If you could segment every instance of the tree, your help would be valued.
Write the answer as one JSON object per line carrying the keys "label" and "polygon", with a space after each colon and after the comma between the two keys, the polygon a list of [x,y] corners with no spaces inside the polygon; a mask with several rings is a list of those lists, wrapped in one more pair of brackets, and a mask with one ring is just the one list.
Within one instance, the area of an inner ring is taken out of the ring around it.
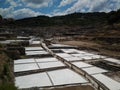
{"label": "tree", "polygon": [[116,13],[117,12],[113,11],[109,13],[108,14],[108,24],[113,26],[113,25],[116,21]]}
{"label": "tree", "polygon": [[108,12],[108,24],[113,26],[115,24],[113,23],[117,23],[120,19],[119,16],[120,18],[120,8],[119,10],[110,12],[109,14]]}
{"label": "tree", "polygon": [[3,19],[1,15],[0,16],[0,21],[2,21],[2,19]]}
{"label": "tree", "polygon": [[120,8],[118,11],[117,9],[116,18],[117,16],[117,21],[120,21]]}

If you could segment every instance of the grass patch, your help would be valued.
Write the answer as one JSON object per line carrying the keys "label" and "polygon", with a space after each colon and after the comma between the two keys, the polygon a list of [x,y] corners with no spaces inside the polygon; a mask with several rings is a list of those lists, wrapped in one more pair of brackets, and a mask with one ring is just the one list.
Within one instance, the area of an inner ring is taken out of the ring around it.
{"label": "grass patch", "polygon": [[17,90],[17,87],[14,86],[14,84],[1,84],[0,86],[0,90]]}

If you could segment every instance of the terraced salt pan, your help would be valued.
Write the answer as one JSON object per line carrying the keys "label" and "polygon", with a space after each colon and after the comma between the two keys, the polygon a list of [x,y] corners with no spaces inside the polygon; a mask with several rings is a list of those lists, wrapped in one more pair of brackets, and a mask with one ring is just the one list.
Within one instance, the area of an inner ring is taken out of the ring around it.
{"label": "terraced salt pan", "polygon": [[27,63],[34,63],[34,61],[35,63],[34,58],[31,58],[27,59],[22,59],[14,60],[14,64],[18,64]]}
{"label": "terraced salt pan", "polygon": [[83,70],[87,72],[87,73],[91,75],[94,74],[98,74],[106,72],[107,72],[109,71],[96,67],[90,67],[86,68],[82,68]]}
{"label": "terraced salt pan", "polygon": [[29,39],[30,37],[18,36],[17,35],[17,39]]}
{"label": "terraced salt pan", "polygon": [[37,63],[38,62],[54,62],[58,61],[58,59],[51,57],[47,58],[41,58],[35,59]]}
{"label": "terraced salt pan", "polygon": [[35,63],[35,61],[40,63],[45,62],[54,62],[58,61],[58,59],[51,57],[47,58],[35,58],[37,59],[32,58],[26,59],[22,59],[14,60],[14,64],[24,64],[31,63]]}
{"label": "terraced salt pan", "polygon": [[[100,58],[100,55],[90,56],[88,56],[84,54],[70,54],[62,53],[58,53],[60,54],[55,54],[65,59],[68,61],[74,61],[74,57],[78,57],[75,59],[80,60],[88,60]],[[68,58],[69,59],[67,59],[67,58]],[[70,58],[71,58],[71,59],[70,60]],[[80,59],[77,59],[78,58]]]}
{"label": "terraced salt pan", "polygon": [[107,58],[103,60],[108,61],[113,63],[120,64],[120,60],[112,58]]}
{"label": "terraced salt pan", "polygon": [[72,56],[79,57],[86,60],[93,59],[106,58],[105,56],[98,55],[92,54],[86,53],[88,54],[71,54]]}
{"label": "terraced salt pan", "polygon": [[89,56],[94,56],[96,54],[88,53],[84,53],[84,55]]}
{"label": "terraced salt pan", "polygon": [[84,57],[86,55],[82,54],[71,54],[72,56],[79,57]]}
{"label": "terraced salt pan", "polygon": [[52,85],[49,79],[49,78],[46,73],[40,73],[36,74],[33,74],[24,76],[16,77],[15,80],[15,86],[19,87],[20,88],[24,88],[37,87],[49,86],[53,86]]}
{"label": "terraced salt pan", "polygon": [[81,76],[69,69],[60,69],[62,70],[57,70],[48,72],[49,75],[54,85],[62,85],[73,84],[81,83],[85,83],[89,82],[87,81]]}
{"label": "terraced salt pan", "polygon": [[26,53],[43,53],[47,51],[45,51],[41,50],[43,51],[26,51]]}
{"label": "terraced salt pan", "polygon": [[62,47],[60,46],[64,47],[68,47],[69,45],[57,44],[52,44],[52,46],[58,47]]}
{"label": "terraced salt pan", "polygon": [[14,72],[19,72],[24,71],[35,70],[39,69],[39,68],[36,63],[32,63],[28,64],[20,64],[14,65]]}
{"label": "terraced salt pan", "polygon": [[69,54],[63,53],[58,53],[55,55],[57,55],[64,58],[67,57],[74,57]]}
{"label": "terraced salt pan", "polygon": [[60,49],[66,53],[74,53],[81,54],[85,54],[87,52],[75,49]]}
{"label": "terraced salt pan", "polygon": [[26,55],[37,55],[48,54],[48,52],[44,51],[26,51]]}
{"label": "terraced salt pan", "polygon": [[26,41],[24,40],[7,40],[5,41],[12,42],[17,42]]}
{"label": "terraced salt pan", "polygon": [[13,42],[17,42],[26,41],[24,40],[7,40],[3,41],[0,41],[1,44],[8,44]]}
{"label": "terraced salt pan", "polygon": [[73,62],[72,64],[78,67],[78,68],[82,68],[90,67],[94,66],[83,62]]}
{"label": "terraced salt pan", "polygon": [[85,60],[93,59],[92,54],[70,54],[73,56],[81,58]]}
{"label": "terraced salt pan", "polygon": [[1,44],[9,44],[11,42],[9,41],[5,41],[7,40],[3,41],[0,41]]}
{"label": "terraced salt pan", "polygon": [[83,58],[85,60],[89,60],[94,58],[91,56],[82,56],[84,57],[80,57]]}
{"label": "terraced salt pan", "polygon": [[80,54],[85,54],[87,52],[79,50],[76,49],[76,53],[77,52]]}
{"label": "terraced salt pan", "polygon": [[92,75],[94,78],[101,82],[111,90],[120,90],[120,83],[102,74],[95,74],[97,75]]}
{"label": "terraced salt pan", "polygon": [[62,50],[60,49],[49,49],[53,51],[56,50]]}
{"label": "terraced salt pan", "polygon": [[25,50],[28,51],[34,51],[43,50],[43,48],[41,47],[25,47]]}
{"label": "terraced salt pan", "polygon": [[[73,49],[68,49],[69,52],[67,53],[74,52],[75,52],[79,54],[84,54],[88,52],[86,52],[81,50]],[[65,48],[64,52],[66,50]]]}
{"label": "terraced salt pan", "polygon": [[76,49],[61,49],[63,52],[68,53],[78,53]]}
{"label": "terraced salt pan", "polygon": [[57,67],[61,67],[65,66],[62,62],[58,61],[56,62],[51,62],[39,63],[38,64],[40,68],[41,69],[52,68],[55,67],[53,68]]}
{"label": "terraced salt pan", "polygon": [[42,42],[38,41],[33,41],[29,44],[35,45],[36,44],[40,44]]}
{"label": "terraced salt pan", "polygon": [[68,58],[63,58],[67,61],[77,61],[84,60],[82,58],[78,57],[66,57]]}
{"label": "terraced salt pan", "polygon": [[92,58],[94,59],[105,58],[103,56],[99,55],[93,55]]}

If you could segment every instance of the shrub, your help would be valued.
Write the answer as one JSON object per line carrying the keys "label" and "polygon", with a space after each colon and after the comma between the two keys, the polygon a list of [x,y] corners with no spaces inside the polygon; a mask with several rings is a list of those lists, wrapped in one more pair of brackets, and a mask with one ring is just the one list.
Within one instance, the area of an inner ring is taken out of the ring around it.
{"label": "shrub", "polygon": [[14,86],[14,84],[1,84],[0,86],[0,90],[17,90],[17,87]]}

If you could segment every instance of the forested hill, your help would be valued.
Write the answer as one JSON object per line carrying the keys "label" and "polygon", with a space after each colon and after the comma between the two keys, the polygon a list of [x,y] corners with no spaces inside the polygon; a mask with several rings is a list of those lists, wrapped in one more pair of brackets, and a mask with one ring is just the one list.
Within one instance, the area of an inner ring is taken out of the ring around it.
{"label": "forested hill", "polygon": [[30,26],[47,26],[62,25],[69,25],[67,26],[71,25],[69,26],[73,25],[71,26],[76,25],[89,25],[89,24],[91,25],[99,23],[102,23],[106,21],[105,18],[106,20],[106,16],[107,14],[105,13],[73,13],[75,14],[64,15],[66,16],[62,16],[50,17],[52,18],[45,16],[41,16],[30,18],[23,19],[19,20],[16,20],[16,25],[27,26],[25,25]]}
{"label": "forested hill", "polygon": [[2,25],[7,25],[28,27],[34,27],[38,26],[42,27],[53,26],[62,26],[60,25],[65,26],[63,25],[72,26],[77,26],[75,25],[84,26],[97,26],[105,24],[111,24],[115,23],[120,22],[120,10],[116,11],[112,11],[108,13],[101,12],[87,13],[75,13],[67,15],[61,16],[50,17],[46,16],[40,16],[28,18],[20,19],[21,20],[8,19],[3,20]]}

